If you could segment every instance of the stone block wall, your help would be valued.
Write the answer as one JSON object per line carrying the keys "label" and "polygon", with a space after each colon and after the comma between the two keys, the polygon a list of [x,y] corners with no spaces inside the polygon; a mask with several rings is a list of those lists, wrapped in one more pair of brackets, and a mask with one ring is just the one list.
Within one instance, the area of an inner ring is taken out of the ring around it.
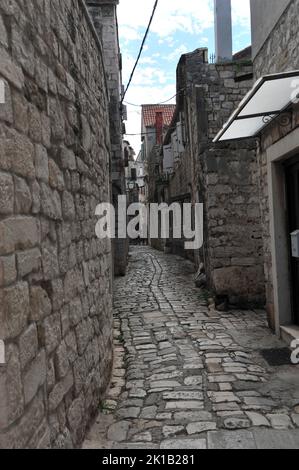
{"label": "stone block wall", "polygon": [[[193,177],[192,166],[190,163],[189,148],[174,165],[174,172],[169,182],[168,195],[169,193],[169,203],[179,203],[182,208],[184,203],[191,203],[192,197],[192,181]],[[172,253],[185,257],[194,262],[194,251],[185,250],[185,241],[186,243],[183,232],[180,239],[172,239],[170,244]]]}
{"label": "stone block wall", "polygon": [[[190,196],[191,194],[192,172],[191,165],[190,165],[188,156],[183,154],[180,159],[176,162],[174,168],[174,172],[170,180],[169,190],[171,197],[174,201],[181,196],[189,194]],[[187,152],[190,150],[188,148]]]}
{"label": "stone block wall", "polygon": [[[299,8],[299,0],[291,0],[287,8],[270,34],[254,60],[254,71],[255,79],[257,79],[264,75],[285,72],[299,69],[299,57],[298,50],[299,34],[298,36],[299,22],[298,14]],[[263,16],[260,16],[260,26],[262,29],[264,20]]]}
{"label": "stone block wall", "polygon": [[6,105],[0,105],[0,339],[5,340],[6,364],[0,367],[0,448],[19,448],[72,447],[80,444],[90,419],[98,409],[100,400],[109,384],[112,362],[111,242],[98,241],[95,234],[95,208],[98,203],[110,201],[110,181],[109,170],[110,146],[108,97],[101,46],[82,0],[49,1],[21,0],[5,0],[0,2],[0,77],[5,83]]}
{"label": "stone block wall", "polygon": [[227,145],[220,148],[211,148],[203,154],[204,166],[204,182],[205,186],[204,197],[206,212],[204,229],[205,235],[204,260],[210,282],[217,295],[227,297],[230,304],[242,307],[263,307],[265,300],[264,286],[262,228],[260,215],[256,150],[253,142],[239,144]]}
{"label": "stone block wall", "polygon": [[[160,204],[165,201],[165,196],[167,189],[167,184],[164,183],[162,178],[161,159],[161,145],[155,144],[149,154],[148,158],[146,162],[146,170],[148,177],[148,204],[156,203]],[[155,249],[160,251],[164,251],[166,239],[160,237],[156,238],[151,238],[149,233],[149,242],[151,246]]]}
{"label": "stone block wall", "polygon": [[[117,212],[118,195],[126,195],[125,167],[124,160],[123,139],[121,103],[122,79],[121,71],[122,67],[121,62],[121,56],[119,46],[117,15],[116,7],[120,0],[98,0],[92,1],[86,0],[87,5],[96,30],[103,46],[103,53],[109,96],[110,131],[111,145],[111,172],[112,182],[113,202]],[[128,239],[114,239],[113,244],[114,272],[115,276],[125,275],[127,266],[129,242]]]}
{"label": "stone block wall", "polygon": [[[299,69],[299,56],[298,52],[299,42],[298,30],[299,26],[298,14],[299,8],[299,0],[292,0],[260,50],[254,61],[254,74],[256,80],[264,75],[285,72]],[[271,247],[270,224],[270,217],[267,158],[266,152],[269,147],[291,132],[299,126],[299,110],[297,105],[292,111],[291,119],[289,121],[289,125],[285,126],[275,122],[269,126],[263,134],[258,151],[258,173],[260,193],[260,203],[262,218],[262,228],[264,251],[264,266],[266,286],[267,311],[270,325],[274,330],[275,326],[274,290],[273,285],[273,264]],[[261,16],[260,20],[262,23],[263,19]]]}
{"label": "stone block wall", "polygon": [[204,203],[204,245],[201,251],[193,254],[197,265],[204,263],[209,287],[213,289],[218,296],[227,298],[231,304],[239,306],[263,306],[265,297],[264,291],[263,250],[261,220],[259,201],[258,170],[255,140],[229,144],[213,144],[213,139],[252,86],[252,63],[244,61],[213,65],[206,63],[204,59],[206,52],[200,49],[182,58],[178,68],[178,89],[185,89],[185,97],[180,99],[180,111],[184,118],[186,133],[186,148],[179,165],[176,165],[175,174],[170,183],[172,199],[179,198],[190,192],[192,203]]}
{"label": "stone block wall", "polygon": [[223,144],[213,144],[212,140],[252,86],[252,65],[245,62],[227,64],[203,65],[199,86],[196,91],[198,102],[203,107],[202,116],[198,119],[196,109],[193,109],[192,121],[196,123],[195,128],[195,141],[199,142],[199,153],[194,157],[195,167],[195,180],[192,187],[198,191],[199,199],[205,204],[205,214],[204,225],[205,241],[201,257],[204,262],[210,286],[214,289],[217,296],[227,298],[230,304],[242,307],[264,306],[265,298],[263,264],[264,263],[260,209],[259,205],[258,170],[256,158],[256,144],[254,140]]}

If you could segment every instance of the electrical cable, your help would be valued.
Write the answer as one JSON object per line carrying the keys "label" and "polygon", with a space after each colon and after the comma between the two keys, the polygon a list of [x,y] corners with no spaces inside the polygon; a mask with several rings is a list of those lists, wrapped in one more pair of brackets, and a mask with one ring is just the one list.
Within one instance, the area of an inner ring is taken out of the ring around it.
{"label": "electrical cable", "polygon": [[[170,98],[162,102],[150,104],[148,106],[157,106],[162,105],[169,102],[170,101],[178,96],[184,91],[188,89],[189,87],[187,86],[186,88],[182,88],[182,89],[177,92],[179,93],[177,93]],[[140,105],[132,103],[125,101],[124,103],[131,106],[138,107],[146,106],[148,105]]]}
{"label": "electrical cable", "polygon": [[153,9],[148,26],[145,33],[140,49],[138,56],[132,71],[129,81],[122,98],[122,102],[123,102],[131,83],[136,69],[138,64],[148,35],[158,4],[159,0],[155,0],[155,3]]}
{"label": "electrical cable", "polygon": [[[180,95],[183,92],[189,89],[190,87],[190,85],[185,88],[180,89],[178,93],[168,100],[167,101],[155,104],[152,105],[154,106],[158,106],[163,104],[169,101],[175,97]],[[129,134],[125,134],[123,135],[130,136],[141,136],[152,135],[156,133],[154,132],[146,132],[144,133]],[[145,105],[138,105],[130,103],[125,103],[127,104],[138,107],[141,107]],[[172,130],[176,128],[174,127],[170,127],[172,128],[168,128],[168,130]],[[150,104],[149,106],[151,106]]]}
{"label": "electrical cable", "polygon": [[[132,134],[127,134],[127,133],[123,135],[130,136],[141,136],[152,135],[156,134],[156,131],[151,132],[140,133]],[[169,127],[168,126],[167,131],[171,130],[175,130],[176,129],[175,125],[174,127]]]}
{"label": "electrical cable", "polygon": [[141,136],[152,135],[156,133],[154,132],[149,132],[148,133],[144,133],[128,134],[127,133],[123,135],[127,136]]}
{"label": "electrical cable", "polygon": [[[157,106],[162,105],[169,102],[170,101],[176,97],[177,97],[180,92],[176,94],[167,100],[165,100],[165,101],[153,104],[153,106]],[[128,102],[125,101],[124,103],[128,105],[136,107],[141,107],[145,105],[140,105]]]}

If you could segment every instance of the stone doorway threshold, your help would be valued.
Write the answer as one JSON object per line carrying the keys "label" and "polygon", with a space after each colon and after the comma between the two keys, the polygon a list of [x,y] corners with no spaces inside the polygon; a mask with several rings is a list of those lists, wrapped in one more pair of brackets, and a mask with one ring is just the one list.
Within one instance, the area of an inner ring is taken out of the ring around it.
{"label": "stone doorway threshold", "polygon": [[284,342],[287,343],[287,344],[289,347],[293,340],[299,339],[299,327],[295,325],[291,325],[289,326],[281,326],[280,331],[281,329],[281,337]]}

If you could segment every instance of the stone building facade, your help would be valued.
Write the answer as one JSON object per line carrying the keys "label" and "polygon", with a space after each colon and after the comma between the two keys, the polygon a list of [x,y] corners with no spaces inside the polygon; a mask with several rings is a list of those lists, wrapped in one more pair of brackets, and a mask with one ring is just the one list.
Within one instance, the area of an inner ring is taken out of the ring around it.
{"label": "stone building facade", "polygon": [[175,105],[145,104],[142,107],[141,129],[142,137],[142,158],[144,161],[148,161],[152,150],[157,144],[162,145],[162,140],[166,134],[172,120],[175,109]]}
{"label": "stone building facade", "polygon": [[[162,143],[169,129],[175,110],[175,105],[161,104],[142,105],[142,119],[141,123],[142,135],[142,139],[141,160],[144,161],[146,202],[150,204],[153,203],[162,203],[166,201],[165,184],[167,180],[163,172],[163,159],[161,159],[161,151]],[[149,242],[154,249],[164,250],[166,240],[160,237],[154,238],[149,237]]]}
{"label": "stone building facade", "polygon": [[110,151],[109,100],[101,45],[83,0],[34,2],[10,0],[0,3],[0,78],[5,84],[5,104],[0,104],[0,339],[5,342],[6,363],[0,366],[0,448],[64,448],[79,445],[91,418],[98,409],[100,400],[109,384],[113,357],[111,284],[112,280],[111,246],[109,241],[97,240],[95,233],[97,203],[110,201]]}
{"label": "stone building facade", "polygon": [[[288,110],[286,122],[282,125],[279,119],[271,124],[263,131],[259,141],[258,160],[264,247],[267,306],[268,315],[270,324],[277,334],[281,334],[288,340],[293,337],[299,337],[299,307],[298,298],[299,270],[296,270],[296,261],[292,255],[290,244],[290,232],[295,229],[299,229],[299,219],[295,225],[290,223],[294,213],[299,217],[299,213],[291,207],[294,202],[299,200],[299,194],[294,193],[288,198],[292,186],[289,179],[290,172],[296,177],[296,167],[299,163],[299,113],[298,104],[293,104]],[[299,25],[298,18],[299,0],[267,1],[263,4],[257,0],[251,0],[252,20],[252,32],[254,48],[254,75],[256,80],[265,75],[299,70]],[[290,95],[299,89],[299,73],[290,90]],[[267,34],[263,34],[263,25],[268,22]]]}
{"label": "stone building facade", "polygon": [[[117,6],[120,0],[100,0],[92,1],[86,0],[86,2],[96,30],[103,46],[103,54],[109,93],[110,133],[111,143],[111,165],[112,187],[112,196],[115,207],[117,210],[118,196],[126,195],[126,184],[124,155],[123,142],[123,128],[122,83],[122,70],[121,55],[119,45],[117,14]],[[115,276],[125,275],[126,271],[128,256],[128,239],[119,239],[113,240],[114,272]]]}
{"label": "stone building facade", "polygon": [[[224,145],[213,144],[213,139],[233,110],[252,86],[252,64],[248,59],[220,64],[207,64],[208,53],[206,49],[199,49],[182,57],[177,70],[177,110],[170,129],[176,128],[178,121],[182,127],[183,145],[179,156],[176,160],[168,186],[168,196],[170,202],[204,203],[204,244],[201,252],[185,253],[188,257],[194,258],[198,268],[203,263],[209,287],[214,290],[218,298],[223,299],[233,305],[244,306],[264,306],[264,297],[263,251],[256,157],[256,145],[254,140]],[[171,240],[172,251],[180,254],[184,252],[183,240]],[[168,144],[170,140],[169,135],[164,144]]]}
{"label": "stone building facade", "polygon": [[144,203],[146,202],[145,195],[145,173],[144,162],[139,158],[141,154],[136,158],[136,154],[134,150],[128,141],[124,141],[125,148],[126,168],[126,186],[128,202],[130,204],[139,202]]}

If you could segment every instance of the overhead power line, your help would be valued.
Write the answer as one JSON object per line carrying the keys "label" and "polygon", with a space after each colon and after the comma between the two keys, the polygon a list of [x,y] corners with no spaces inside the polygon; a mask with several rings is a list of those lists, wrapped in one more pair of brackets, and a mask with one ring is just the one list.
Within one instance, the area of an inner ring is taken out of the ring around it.
{"label": "overhead power line", "polygon": [[158,1],[160,0],[155,0],[155,3],[153,9],[148,26],[146,30],[145,35],[142,42],[138,56],[132,71],[129,81],[122,98],[122,102],[123,102],[127,92],[131,83],[136,69],[138,64],[148,35],[158,4]]}
{"label": "overhead power line", "polygon": [[130,136],[142,136],[149,135],[153,135],[156,133],[154,132],[149,132],[145,133],[127,133],[123,135]]}
{"label": "overhead power line", "polygon": [[[177,93],[170,98],[164,101],[156,103],[151,104],[147,104],[150,106],[158,106],[167,103],[178,96],[180,96],[183,92],[188,90],[193,87],[191,86],[193,85],[188,85],[184,88],[181,88]],[[148,106],[144,104],[138,104],[125,101],[124,102],[124,103],[131,106],[137,107]]]}
{"label": "overhead power line", "polygon": [[[162,102],[156,103],[153,105],[161,105],[167,103],[179,95],[183,90],[180,90],[179,93],[178,93],[174,95],[170,98]],[[142,105],[132,103],[128,102],[125,101],[125,104],[136,107],[142,107]]]}
{"label": "overhead power line", "polygon": [[[149,131],[149,132],[128,134],[127,133],[123,135],[130,136],[141,136],[152,135],[156,134],[156,131]],[[176,128],[176,126],[172,126],[174,127],[169,127],[168,126],[167,131],[171,130],[175,130]]]}

